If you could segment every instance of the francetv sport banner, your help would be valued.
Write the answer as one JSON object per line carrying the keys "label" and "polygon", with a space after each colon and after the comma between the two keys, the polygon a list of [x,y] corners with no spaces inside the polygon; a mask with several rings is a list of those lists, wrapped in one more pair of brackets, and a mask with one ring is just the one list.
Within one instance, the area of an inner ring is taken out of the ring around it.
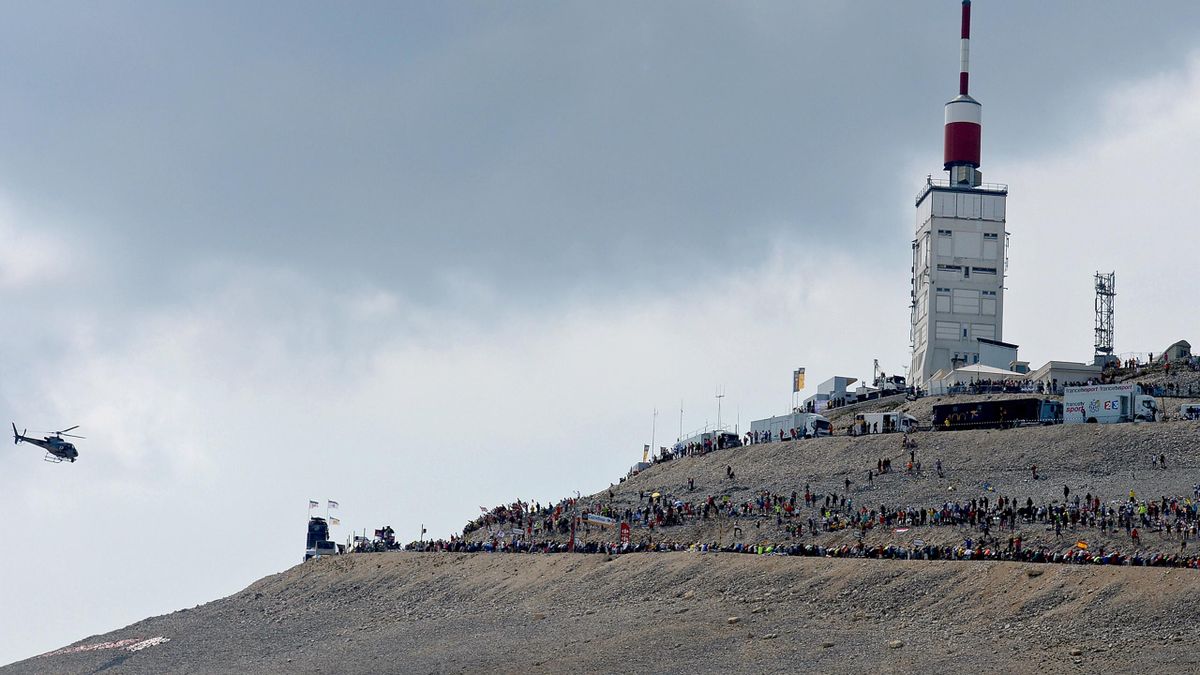
{"label": "francetv sport banner", "polygon": [[798,368],[793,373],[793,394],[803,390],[805,381],[805,368]]}

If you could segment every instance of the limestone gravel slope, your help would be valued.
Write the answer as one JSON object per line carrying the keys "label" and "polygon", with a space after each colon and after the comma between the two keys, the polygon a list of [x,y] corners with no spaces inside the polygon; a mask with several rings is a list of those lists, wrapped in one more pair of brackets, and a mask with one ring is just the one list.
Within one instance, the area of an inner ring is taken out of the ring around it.
{"label": "limestone gravel slope", "polygon": [[150,619],[79,644],[163,635],[171,641],[132,653],[114,649],[34,658],[0,669],[1,673],[182,673],[313,672],[338,673],[545,672],[931,672],[1196,672],[1200,664],[1194,645],[1200,634],[1191,618],[1200,574],[1186,570],[980,563],[871,561],[690,553],[603,555],[380,553],[321,559],[264,579],[237,594],[200,607]]}
{"label": "limestone gravel slope", "polygon": [[[1139,499],[1192,498],[1194,487],[1200,480],[1200,422],[1173,422],[1109,425],[1065,425],[998,430],[922,432],[913,436],[922,471],[909,473],[899,469],[868,481],[866,474],[881,459],[891,459],[897,469],[909,460],[909,452],[901,448],[899,435],[845,436],[735,448],[658,464],[583,501],[583,505],[610,504],[618,510],[638,508],[652,492],[691,502],[727,495],[736,503],[752,500],[763,491],[785,495],[810,489],[816,494],[848,495],[855,507],[922,507],[986,497],[993,503],[1000,496],[1041,505],[1063,500],[1063,485],[1069,486],[1072,497],[1092,494],[1109,503],[1126,500],[1132,489]],[[692,520],[685,526],[633,530],[634,540],[659,542],[778,543],[791,540],[773,517]],[[1128,536],[1102,536],[1096,531],[1065,532],[1060,539],[1043,524],[1030,523],[1003,536],[1021,536],[1028,545],[1060,549],[1073,544],[1077,535],[1109,548],[1129,550]],[[919,537],[930,543],[956,545],[973,534],[966,528],[918,528],[899,537],[889,532],[871,531],[867,544],[903,543]],[[1157,534],[1143,538],[1145,548],[1166,553],[1179,552],[1178,539]],[[851,532],[821,534],[814,540],[826,546],[854,541]],[[579,538],[613,540],[614,533],[594,529],[580,531]],[[1151,455],[1167,457],[1166,469],[1152,465]],[[484,529],[471,532],[472,539],[487,539],[490,533]],[[814,509],[804,509],[799,522],[816,513]],[[933,467],[941,459],[944,475],[939,477]],[[1039,478],[1034,481],[1030,467],[1037,464]],[[736,476],[727,478],[726,467],[732,468]]]}
{"label": "limestone gravel slope", "polygon": [[[687,457],[657,465],[612,488],[615,504],[634,504],[644,492],[653,491],[683,495],[690,477],[701,494],[730,494],[734,499],[749,498],[763,489],[786,494],[810,484],[812,491],[845,493],[845,478],[852,481],[850,494],[867,504],[902,504],[925,505],[991,493],[1040,502],[1062,497],[1062,485],[1069,484],[1073,494],[1090,492],[1108,500],[1126,497],[1131,487],[1143,495],[1190,495],[1200,476],[1200,422],[1176,422],[1109,425],[1065,425],[998,430],[924,432],[912,435],[923,471],[909,475],[898,469],[910,458],[896,434],[856,437],[838,436],[813,440],[765,444],[717,451],[701,457]],[[868,485],[866,474],[881,458],[891,459],[896,471]],[[1152,468],[1150,457],[1165,454],[1169,463],[1166,470]],[[937,477],[934,466],[941,459],[945,477]],[[1032,480],[1031,465],[1038,465],[1039,480]],[[733,481],[726,477],[727,465],[736,472]]]}

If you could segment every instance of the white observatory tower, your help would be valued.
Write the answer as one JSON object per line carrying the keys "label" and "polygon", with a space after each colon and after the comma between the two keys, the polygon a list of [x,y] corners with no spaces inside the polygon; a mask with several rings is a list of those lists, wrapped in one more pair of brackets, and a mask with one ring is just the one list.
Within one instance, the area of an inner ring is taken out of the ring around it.
{"label": "white observatory tower", "polygon": [[968,95],[970,0],[963,0],[959,86],[959,95],[945,105],[944,164],[950,180],[929,180],[916,197],[916,236],[912,243],[913,266],[910,340],[913,347],[909,383],[927,389],[936,374],[979,362],[979,339],[1003,341],[1003,297],[1007,258],[1007,234],[1005,227],[1007,185],[983,184],[979,173],[981,137],[981,105]]}

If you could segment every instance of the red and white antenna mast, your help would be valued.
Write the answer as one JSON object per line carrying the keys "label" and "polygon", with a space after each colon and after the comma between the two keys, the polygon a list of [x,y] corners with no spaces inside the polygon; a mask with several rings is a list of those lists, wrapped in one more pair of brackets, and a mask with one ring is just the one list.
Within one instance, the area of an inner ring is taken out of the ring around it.
{"label": "red and white antenna mast", "polygon": [[969,75],[969,45],[971,0],[962,0],[960,56],[959,95],[945,105],[944,166],[950,173],[951,184],[970,187],[979,186],[981,176],[979,171],[981,138],[981,105],[968,95]]}

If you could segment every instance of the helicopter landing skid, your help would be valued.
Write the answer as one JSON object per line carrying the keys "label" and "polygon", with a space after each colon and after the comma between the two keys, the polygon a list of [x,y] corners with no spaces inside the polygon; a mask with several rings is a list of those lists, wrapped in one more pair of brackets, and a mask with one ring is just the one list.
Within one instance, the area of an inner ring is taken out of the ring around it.
{"label": "helicopter landing skid", "polygon": [[62,458],[52,454],[53,453],[47,453],[43,458],[44,461],[54,463],[61,463],[66,460]]}

